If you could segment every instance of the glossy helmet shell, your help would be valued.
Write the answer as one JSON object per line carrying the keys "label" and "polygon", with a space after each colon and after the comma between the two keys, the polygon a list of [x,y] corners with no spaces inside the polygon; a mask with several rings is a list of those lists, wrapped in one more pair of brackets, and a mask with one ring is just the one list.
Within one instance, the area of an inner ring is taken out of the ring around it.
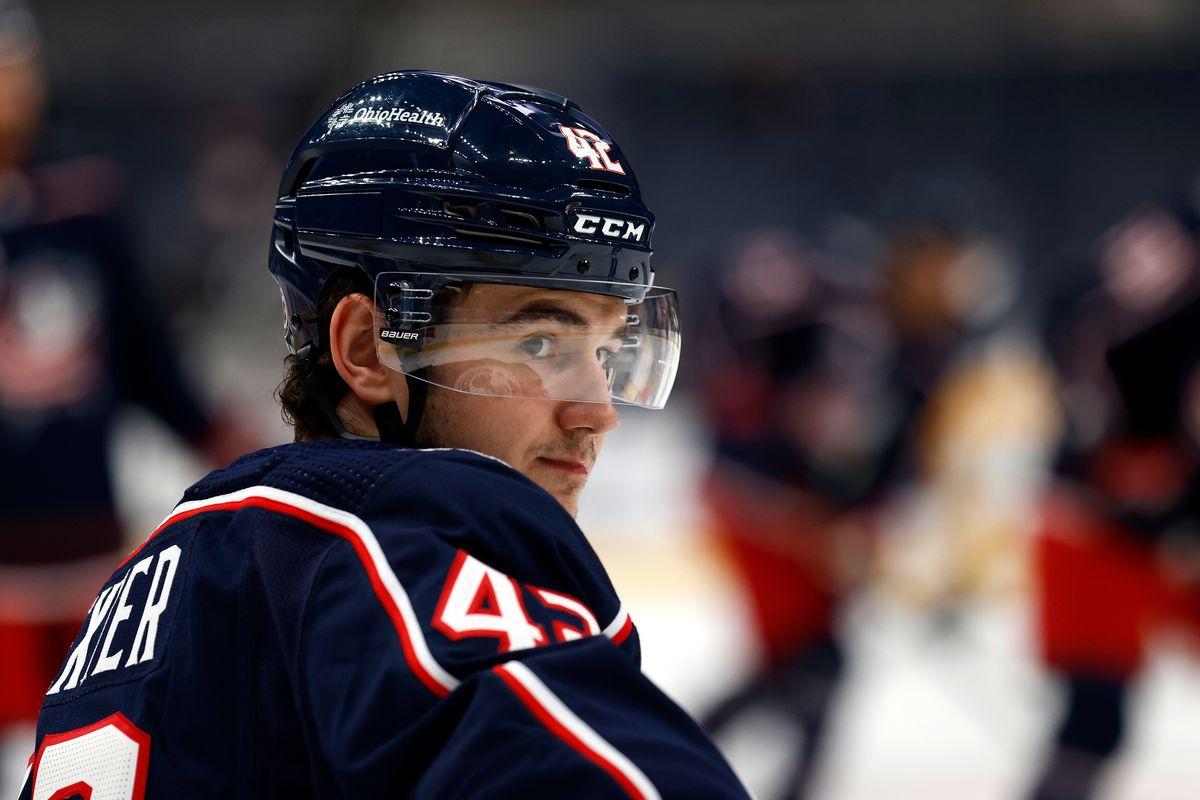
{"label": "glossy helmet shell", "polygon": [[380,75],[348,91],[324,112],[296,147],[283,174],[276,204],[268,267],[283,291],[286,339],[293,353],[319,337],[314,311],[325,280],[339,267],[361,268],[373,280],[379,273],[400,271],[486,274],[507,277],[515,284],[548,277],[606,282],[604,291],[638,302],[652,284],[651,239],[654,217],[644,203],[627,159],[605,130],[568,99],[540,89],[472,80],[436,72],[408,71]]}

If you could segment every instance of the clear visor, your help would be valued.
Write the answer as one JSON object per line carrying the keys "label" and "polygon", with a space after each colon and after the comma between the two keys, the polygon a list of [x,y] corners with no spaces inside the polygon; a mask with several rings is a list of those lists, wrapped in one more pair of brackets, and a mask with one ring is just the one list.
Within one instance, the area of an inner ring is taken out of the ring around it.
{"label": "clear visor", "polygon": [[375,288],[377,350],[382,361],[393,369],[442,388],[478,395],[583,402],[613,402],[657,409],[664,407],[676,375],[681,345],[676,292],[667,288],[650,288],[640,302],[619,295],[630,293],[628,284],[556,278],[533,278],[533,285],[502,283],[503,277],[485,275],[399,272],[378,275]]}

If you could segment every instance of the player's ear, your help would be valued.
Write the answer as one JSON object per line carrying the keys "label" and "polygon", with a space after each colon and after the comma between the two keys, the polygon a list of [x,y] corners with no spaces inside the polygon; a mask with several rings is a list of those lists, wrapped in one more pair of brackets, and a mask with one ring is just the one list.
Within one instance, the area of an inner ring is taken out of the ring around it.
{"label": "player's ear", "polygon": [[332,314],[329,332],[330,350],[335,369],[354,395],[370,407],[394,399],[389,370],[378,358],[374,336],[374,304],[366,295],[355,293],[341,299]]}

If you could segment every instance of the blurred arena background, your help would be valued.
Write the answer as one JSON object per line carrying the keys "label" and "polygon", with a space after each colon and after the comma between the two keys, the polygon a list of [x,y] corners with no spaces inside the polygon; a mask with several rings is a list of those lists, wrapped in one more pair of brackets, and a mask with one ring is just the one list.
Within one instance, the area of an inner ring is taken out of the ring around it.
{"label": "blurred arena background", "polygon": [[[749,570],[720,532],[721,462],[770,473],[771,457],[743,444],[754,437],[795,434],[806,454],[804,494],[837,499],[815,541],[851,551],[821,607],[841,655],[808,796],[835,799],[1026,798],[1046,765],[1066,703],[1059,662],[1045,654],[1046,580],[1037,559],[1042,503],[1066,440],[1087,425],[1072,413],[1070,358],[1056,360],[1056,323],[1075,320],[1082,297],[1129,263],[1133,281],[1192,291],[1178,270],[1200,270],[1192,213],[1200,204],[1200,5],[1184,0],[990,0],[598,3],[136,2],[85,4],[53,0],[35,5],[51,97],[38,150],[53,158],[102,153],[120,172],[121,219],[193,391],[263,446],[290,439],[272,396],[284,356],[277,291],[264,267],[274,192],[286,153],[330,98],[357,81],[394,68],[425,68],[547,88],[573,98],[621,142],[655,211],[658,283],[679,289],[688,325],[683,371],[666,412],[628,412],[602,458],[580,516],[642,632],[646,672],[692,712],[702,717],[773,656]],[[1135,666],[1119,669],[1131,709],[1118,755],[1104,767],[1098,796],[1111,800],[1192,798],[1200,785],[1200,664],[1184,623],[1147,629]],[[134,405],[122,410],[109,457],[126,541],[144,537],[207,466],[154,416]],[[762,798],[775,797],[804,747],[806,713],[781,709],[778,693],[726,725],[719,740],[737,769]],[[1174,551],[1156,537],[1135,558],[1177,560],[1179,592],[1200,598],[1190,543]],[[791,422],[763,425],[762,379],[800,386]],[[851,492],[810,478],[846,478],[820,460],[841,435],[858,443]],[[806,338],[771,338],[802,323],[855,339],[858,357]],[[7,779],[19,778],[31,737],[18,729],[7,738]],[[793,451],[775,476],[791,491],[800,481]]]}

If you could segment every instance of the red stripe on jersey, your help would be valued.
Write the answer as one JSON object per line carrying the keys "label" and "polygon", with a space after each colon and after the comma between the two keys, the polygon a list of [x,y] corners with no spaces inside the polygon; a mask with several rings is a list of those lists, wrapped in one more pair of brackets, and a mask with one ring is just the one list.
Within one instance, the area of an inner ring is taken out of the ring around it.
{"label": "red stripe on jersey", "polygon": [[404,656],[410,668],[420,681],[438,697],[446,697],[451,691],[427,671],[417,656],[412,641],[412,637],[395,602],[385,587],[365,545],[357,533],[351,528],[298,507],[266,497],[250,496],[240,500],[216,503],[212,505],[189,509],[169,517],[151,533],[149,537],[123,561],[122,565],[128,562],[153,540],[160,532],[170,526],[199,514],[216,511],[237,510],[250,507],[259,508],[293,517],[339,537],[351,544],[368,578],[374,593],[388,615],[398,635]]}
{"label": "red stripe on jersey", "polygon": [[566,726],[523,685],[520,680],[507,671],[502,664],[492,668],[493,672],[499,676],[514,694],[550,732],[607,773],[616,781],[629,796],[635,800],[647,800],[646,797],[618,766],[590,747]]}
{"label": "red stripe on jersey", "polygon": [[627,615],[623,625],[611,639],[614,644],[619,645],[625,641],[633,630],[632,617]]}

